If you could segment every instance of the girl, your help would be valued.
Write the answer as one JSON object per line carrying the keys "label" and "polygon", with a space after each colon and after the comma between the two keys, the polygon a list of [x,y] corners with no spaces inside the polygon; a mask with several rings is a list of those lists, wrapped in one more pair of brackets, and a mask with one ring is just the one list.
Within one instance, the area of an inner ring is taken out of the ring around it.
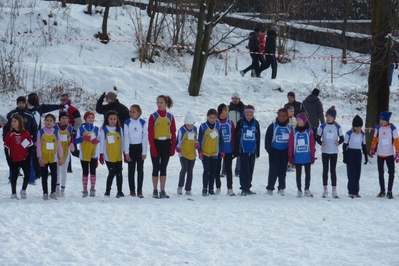
{"label": "girl", "polygon": [[[394,162],[399,163],[399,142],[398,133],[396,128],[393,124],[389,123],[392,113],[387,111],[380,112],[380,124],[376,128],[374,133],[374,137],[371,144],[370,153],[371,159],[377,153],[377,158],[380,189],[380,193],[376,196],[380,198],[387,196],[388,199],[393,199],[392,189],[394,180],[395,168]],[[388,182],[388,189],[386,194],[384,180],[384,161],[387,164],[389,177]]]}
{"label": "girl", "polygon": [[[166,111],[166,108],[171,108],[173,105],[173,101],[169,96],[161,95],[157,97],[157,102],[158,110],[149,117],[148,132],[148,138],[150,145],[150,150],[153,167],[152,175],[153,187],[153,198],[169,198],[165,191],[166,176],[167,168],[170,156],[173,156],[175,152],[176,136],[176,129],[174,116]],[[158,195],[158,179],[160,179],[160,192]]]}
{"label": "girl", "polygon": [[300,113],[296,116],[297,120],[297,127],[291,131],[289,138],[288,153],[289,162],[291,165],[295,165],[296,171],[296,181],[298,190],[297,197],[299,198],[303,197],[301,182],[302,166],[304,166],[305,170],[305,196],[308,197],[313,197],[313,196],[309,189],[310,188],[311,172],[311,164],[313,164],[315,160],[315,149],[313,133],[305,113]]}
{"label": "girl", "polygon": [[147,143],[148,131],[147,124],[145,120],[140,118],[142,111],[139,105],[135,104],[130,107],[130,119],[126,120],[124,126],[124,154],[125,160],[128,164],[128,177],[130,192],[130,196],[135,197],[136,195],[135,190],[135,183],[134,178],[136,165],[137,163],[137,196],[140,198],[144,198],[142,191],[144,173],[143,169],[144,161],[147,155]]}
{"label": "girl", "polygon": [[359,183],[361,171],[362,150],[365,158],[365,165],[368,161],[366,146],[366,141],[364,132],[362,131],[363,121],[357,114],[353,120],[352,125],[352,129],[346,132],[343,145],[343,153],[344,161],[347,165],[348,189],[348,193],[349,197],[354,198],[360,198],[359,191]]}
{"label": "girl", "polygon": [[337,178],[336,171],[336,167],[338,155],[338,146],[344,142],[344,139],[341,126],[335,121],[337,113],[334,106],[333,106],[327,110],[326,115],[326,123],[322,124],[318,129],[316,139],[317,143],[322,146],[321,150],[322,154],[323,174],[323,183],[324,189],[322,195],[325,199],[328,195],[328,191],[327,187],[328,183],[328,175],[329,167],[331,172],[332,194],[332,198],[339,198],[336,190]]}
{"label": "girl", "polygon": [[85,123],[80,126],[76,134],[75,144],[80,144],[80,151],[79,156],[81,161],[82,171],[82,181],[83,187],[82,196],[83,198],[89,196],[87,188],[88,184],[88,176],[90,171],[90,181],[91,185],[90,192],[90,197],[95,197],[96,173],[96,169],[98,162],[98,151],[97,144],[100,142],[98,138],[99,132],[99,128],[93,124],[95,119],[95,114],[91,111],[87,111],[84,116]]}
{"label": "girl", "polygon": [[204,170],[203,173],[203,185],[202,196],[213,195],[215,194],[214,189],[214,180],[217,173],[217,166],[219,155],[222,159],[224,157],[223,146],[223,138],[222,134],[220,130],[220,123],[217,119],[217,111],[214,109],[209,109],[207,113],[207,122],[201,124],[199,131],[199,136],[198,140],[199,144],[199,159],[202,160]]}
{"label": "girl", "polygon": [[21,199],[26,199],[27,195],[26,191],[28,184],[30,176],[30,161],[31,163],[30,149],[33,144],[30,133],[25,130],[24,126],[23,117],[19,115],[14,115],[11,120],[11,130],[7,134],[5,138],[4,145],[6,152],[6,158],[12,174],[11,177],[11,191],[12,189],[11,199],[19,199],[16,193],[16,188],[18,176],[18,170],[20,166],[23,170],[24,174],[24,178],[22,188],[20,192]]}
{"label": "girl", "polygon": [[[223,103],[218,106],[218,119],[223,136],[224,147],[223,150],[226,156],[223,158],[224,166],[224,170],[226,174],[227,184],[227,195],[235,196],[233,189],[232,167],[232,163],[234,151],[234,136],[235,126],[233,121],[229,119],[229,107]],[[220,175],[216,174],[216,194],[219,194],[221,191],[221,184]],[[220,173],[222,166],[222,158],[218,158],[217,173]]]}
{"label": "girl", "polygon": [[118,112],[111,110],[106,113],[103,125],[100,131],[99,137],[100,141],[100,146],[99,150],[100,154],[99,160],[101,164],[106,163],[109,173],[107,178],[106,191],[104,195],[106,197],[110,197],[110,192],[114,177],[116,176],[117,191],[116,198],[124,197],[124,193],[122,191],[122,186],[123,182],[122,175],[122,161],[123,139],[122,131],[119,123]]}
{"label": "girl", "polygon": [[191,188],[193,176],[193,168],[195,164],[196,153],[196,149],[198,149],[199,145],[197,141],[197,129],[194,125],[195,119],[191,112],[187,112],[184,121],[184,125],[179,129],[177,137],[176,147],[176,151],[179,155],[181,166],[182,168],[180,172],[178,185],[177,192],[178,195],[182,195],[182,191],[185,180],[185,176],[187,172],[187,178],[185,187],[186,195],[191,195]]}
{"label": "girl", "polygon": [[259,158],[260,154],[260,127],[258,121],[254,117],[255,108],[251,105],[247,105],[244,110],[244,115],[243,119],[239,120],[235,132],[235,149],[234,149],[237,158],[240,158],[240,185],[242,190],[241,195],[244,196],[257,194],[249,189],[252,187],[252,182],[254,167],[256,158]]}
{"label": "girl", "polygon": [[47,182],[49,173],[47,169],[50,169],[51,177],[51,190],[50,199],[57,199],[56,193],[57,177],[57,162],[59,167],[64,163],[63,158],[63,152],[61,144],[60,137],[58,130],[54,128],[55,123],[56,119],[53,114],[47,114],[45,117],[45,124],[44,128],[40,129],[37,135],[37,156],[39,160],[39,164],[41,168],[41,174],[43,193],[43,199],[48,201],[48,186]]}
{"label": "girl", "polygon": [[65,162],[60,166],[58,166],[57,184],[56,191],[58,197],[65,197],[65,188],[66,184],[67,170],[70,159],[70,152],[74,152],[75,148],[73,141],[73,127],[68,124],[69,118],[67,112],[61,111],[59,114],[59,123],[53,127],[59,132],[61,145],[63,153],[62,161]]}

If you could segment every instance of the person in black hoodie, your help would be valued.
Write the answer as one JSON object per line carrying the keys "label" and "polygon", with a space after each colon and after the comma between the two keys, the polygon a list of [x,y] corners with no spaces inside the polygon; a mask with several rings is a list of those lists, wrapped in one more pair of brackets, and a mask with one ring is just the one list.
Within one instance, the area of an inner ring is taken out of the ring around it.
{"label": "person in black hoodie", "polygon": [[294,92],[292,91],[291,91],[287,93],[287,98],[288,102],[284,105],[284,107],[286,110],[288,106],[293,106],[294,108],[294,114],[295,118],[299,113],[306,113],[306,111],[302,103],[298,101],[296,101],[296,96]]}
{"label": "person in black hoodie", "polygon": [[260,52],[259,37],[258,37],[260,30],[260,28],[254,28],[256,29],[249,34],[249,38],[248,47],[250,51],[250,55],[252,59],[252,63],[248,67],[243,70],[240,71],[240,74],[243,78],[245,74],[247,71],[252,70],[256,73],[259,67],[260,54],[258,53]]}
{"label": "person in black hoodie", "polygon": [[272,70],[271,79],[275,79],[277,75],[277,61],[275,53],[276,53],[276,38],[280,29],[276,26],[272,26],[270,30],[267,33],[265,49],[265,63],[262,63],[261,66],[257,69],[256,74],[257,77],[261,77],[261,73],[264,69],[265,70],[271,66]]}
{"label": "person in black hoodie", "polygon": [[[112,110],[117,112],[119,120],[121,125],[124,125],[124,122],[128,119],[130,119],[129,110],[125,105],[121,104],[117,98],[117,94],[111,91],[106,94],[105,92],[103,93],[97,102],[96,107],[96,111],[97,113],[105,115],[108,111]],[[105,98],[108,104],[104,105],[103,104]]]}
{"label": "person in black hoodie", "polygon": [[317,135],[317,131],[320,124],[324,124],[325,122],[323,111],[323,106],[318,96],[319,96],[320,90],[316,88],[312,91],[312,92],[302,103],[303,106],[306,110],[310,124],[313,130],[314,136],[315,138]]}

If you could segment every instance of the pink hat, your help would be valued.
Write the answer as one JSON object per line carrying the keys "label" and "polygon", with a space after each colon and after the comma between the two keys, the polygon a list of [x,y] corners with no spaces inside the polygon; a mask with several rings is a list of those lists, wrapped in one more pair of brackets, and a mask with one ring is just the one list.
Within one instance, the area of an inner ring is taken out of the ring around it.
{"label": "pink hat", "polygon": [[300,113],[298,114],[297,114],[296,118],[299,118],[304,121],[305,124],[308,120],[305,114],[301,113]]}

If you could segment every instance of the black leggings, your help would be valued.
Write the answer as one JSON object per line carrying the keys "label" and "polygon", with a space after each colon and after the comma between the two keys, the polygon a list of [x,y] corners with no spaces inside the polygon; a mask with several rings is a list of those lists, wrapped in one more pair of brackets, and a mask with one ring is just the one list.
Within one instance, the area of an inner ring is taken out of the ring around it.
{"label": "black leggings", "polygon": [[41,167],[41,178],[42,182],[43,194],[48,194],[48,173],[49,175],[48,169],[49,167],[51,174],[51,193],[55,193],[56,189],[57,181],[57,162],[53,162],[53,163],[44,164],[46,165],[43,167]]}
{"label": "black leggings", "polygon": [[394,157],[392,154],[391,156],[385,157],[377,157],[378,171],[379,176],[380,192],[385,192],[384,168],[384,163],[385,161],[388,169],[388,177],[389,175],[388,182],[387,192],[392,192],[392,188],[393,188],[395,170]]}
{"label": "black leggings", "polygon": [[96,159],[92,158],[90,162],[85,161],[81,160],[82,171],[82,175],[84,176],[88,176],[89,172],[89,167],[90,169],[90,175],[96,175],[96,169],[98,161],[97,157]]}
{"label": "black leggings", "polygon": [[309,163],[305,164],[303,164],[295,165],[296,171],[296,177],[297,187],[299,191],[302,191],[302,184],[301,180],[302,170],[302,166],[304,166],[305,170],[305,190],[309,190],[310,186],[311,174],[311,164]]}
{"label": "black leggings", "polygon": [[122,192],[122,186],[123,182],[122,175],[122,161],[116,162],[110,162],[106,161],[106,163],[109,173],[107,178],[106,189],[106,193],[109,194],[111,189],[114,177],[116,176],[116,180],[117,190],[118,192]]}
{"label": "black leggings", "polygon": [[[224,159],[224,169],[226,173],[227,189],[232,189],[233,184],[232,163],[233,158],[232,153],[226,153]],[[218,160],[217,171],[217,173],[215,177],[216,183],[216,188],[219,189],[221,188],[221,182],[220,175],[222,163],[222,159],[220,157]]]}
{"label": "black leggings", "polygon": [[131,159],[131,160],[128,164],[128,178],[130,193],[131,193],[135,192],[136,188],[135,187],[135,181],[134,179],[136,166],[137,164],[137,175],[138,173],[137,182],[137,192],[140,193],[142,192],[143,181],[144,173],[143,168],[144,162],[142,159],[142,144],[131,144],[129,147],[129,155]]}
{"label": "black leggings", "polygon": [[187,173],[187,176],[185,188],[186,191],[191,191],[192,182],[193,176],[193,168],[195,164],[195,159],[193,160],[188,160],[187,158],[181,157],[180,156],[180,161],[182,169],[181,170],[179,176],[179,180],[178,187],[183,187],[183,186],[185,182],[185,177]]}
{"label": "black leggings", "polygon": [[327,186],[328,184],[328,177],[329,167],[330,165],[331,179],[332,186],[337,186],[337,180],[336,169],[338,154],[330,154],[322,153],[323,176],[323,186]]}
{"label": "black leggings", "polygon": [[165,140],[154,140],[154,142],[156,149],[158,153],[158,157],[151,157],[153,167],[152,176],[157,177],[158,177],[158,175],[162,176],[166,176],[167,174],[167,166],[169,161],[170,155],[171,145],[171,141],[172,140],[169,139]]}
{"label": "black leggings", "polygon": [[11,186],[12,194],[16,194],[16,189],[18,176],[19,170],[18,172],[19,167],[21,167],[24,173],[24,177],[23,181],[22,190],[26,190],[29,181],[30,175],[30,162],[31,158],[29,155],[24,161],[18,162],[14,162],[10,161],[11,179]]}

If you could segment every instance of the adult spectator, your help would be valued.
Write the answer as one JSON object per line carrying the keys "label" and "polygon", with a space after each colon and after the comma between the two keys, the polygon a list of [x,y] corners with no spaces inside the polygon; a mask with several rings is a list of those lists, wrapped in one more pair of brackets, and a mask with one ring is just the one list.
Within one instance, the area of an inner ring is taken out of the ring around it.
{"label": "adult spectator", "polygon": [[391,65],[390,63],[389,81],[389,86],[393,85],[392,84],[392,81],[394,69],[398,69],[399,63],[399,57],[397,52],[393,43],[392,43],[390,51],[390,57]]}
{"label": "adult spectator", "polygon": [[290,105],[294,107],[294,116],[296,117],[298,113],[305,112],[306,114],[306,111],[302,103],[297,101],[296,101],[295,97],[296,97],[294,92],[293,91],[289,91],[287,95],[288,103],[285,104],[284,107],[286,110],[289,105]]}
{"label": "adult spectator", "polygon": [[323,112],[323,106],[318,96],[319,96],[320,90],[316,88],[312,91],[312,92],[302,103],[307,112],[309,121],[313,130],[314,137],[315,137],[317,136],[317,132],[319,125],[325,123],[325,120]]}
{"label": "adult spectator", "polygon": [[[112,110],[117,112],[119,119],[121,125],[123,125],[126,120],[130,118],[129,111],[129,110],[126,106],[119,102],[117,98],[117,94],[111,91],[106,94],[105,91],[101,96],[97,102],[96,107],[96,111],[97,113],[105,115],[108,111]],[[103,105],[104,99],[106,100],[107,104]]]}
{"label": "adult spectator", "polygon": [[[234,92],[231,97],[231,101],[229,107],[229,119],[233,121],[235,126],[236,126],[238,121],[243,117],[244,110],[245,108],[245,104],[241,101],[239,92]],[[236,176],[239,176],[240,168],[240,161],[238,158],[236,161],[235,169],[234,171]]]}
{"label": "adult spectator", "polygon": [[277,75],[277,63],[276,54],[275,56],[277,46],[276,43],[276,38],[280,29],[276,26],[272,26],[270,30],[267,33],[265,49],[265,60],[258,69],[256,73],[256,77],[261,77],[261,73],[264,69],[265,70],[271,66],[272,71],[271,78],[271,79],[275,79]]}
{"label": "adult spectator", "polygon": [[244,78],[245,73],[249,71],[249,70],[253,70],[254,75],[250,76],[255,76],[257,69],[258,71],[259,65],[260,52],[259,39],[258,35],[260,31],[260,29],[258,28],[254,28],[256,29],[249,34],[249,39],[247,47],[248,47],[252,61],[251,65],[250,65],[246,68],[245,69],[240,71],[240,75]]}

